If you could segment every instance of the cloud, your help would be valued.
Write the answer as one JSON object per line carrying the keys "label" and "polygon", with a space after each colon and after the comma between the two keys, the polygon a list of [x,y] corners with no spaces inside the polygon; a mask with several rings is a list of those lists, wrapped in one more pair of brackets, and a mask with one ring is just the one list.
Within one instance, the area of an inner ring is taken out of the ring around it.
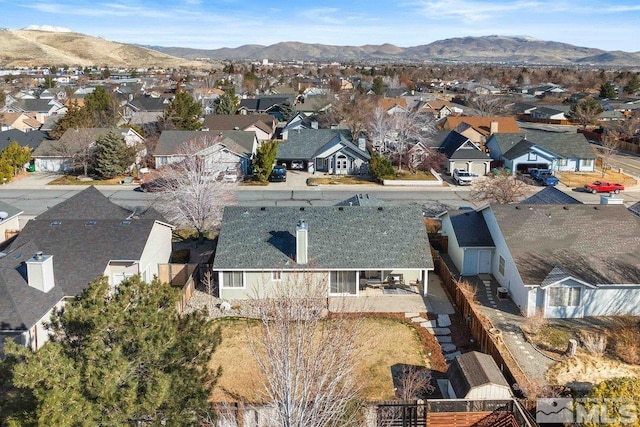
{"label": "cloud", "polygon": [[[454,19],[466,22],[475,22],[490,19],[495,19],[506,13],[519,12],[523,13],[529,10],[540,10],[543,4],[537,1],[529,1],[525,0],[509,2],[499,2],[463,0],[438,0],[434,1],[421,1],[406,4],[417,8],[419,13],[428,18],[435,19]],[[495,24],[499,24],[498,20]]]}
{"label": "cloud", "polygon": [[64,27],[55,26],[47,25],[30,25],[26,27],[25,26],[24,30],[34,30],[38,31],[57,32],[72,32],[72,30],[68,28]]}

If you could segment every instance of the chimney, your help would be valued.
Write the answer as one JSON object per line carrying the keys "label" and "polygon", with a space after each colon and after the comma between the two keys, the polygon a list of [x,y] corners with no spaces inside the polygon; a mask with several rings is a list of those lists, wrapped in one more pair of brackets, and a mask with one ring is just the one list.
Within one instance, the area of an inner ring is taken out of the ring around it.
{"label": "chimney", "polygon": [[311,124],[311,128],[314,129],[318,129],[318,121],[312,121]]}
{"label": "chimney", "polygon": [[288,130],[284,130],[282,133],[282,140],[287,140],[288,138]]}
{"label": "chimney", "polygon": [[296,260],[297,264],[307,264],[308,260],[308,225],[302,218],[296,226]]}
{"label": "chimney", "polygon": [[498,125],[499,125],[498,121],[491,121],[490,126],[490,134],[498,133]]}
{"label": "chimney", "polygon": [[38,251],[33,257],[26,261],[27,269],[27,275],[28,285],[43,292],[48,292],[55,286],[53,266],[53,256],[49,255],[43,255],[42,251]]}
{"label": "chimney", "polygon": [[362,135],[361,134],[358,138],[358,148],[363,151],[366,151],[366,138]]}

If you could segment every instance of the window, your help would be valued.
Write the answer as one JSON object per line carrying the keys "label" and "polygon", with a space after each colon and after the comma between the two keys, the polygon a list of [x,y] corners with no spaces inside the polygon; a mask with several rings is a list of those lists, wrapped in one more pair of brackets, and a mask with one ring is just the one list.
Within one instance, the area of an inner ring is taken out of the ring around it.
{"label": "window", "polygon": [[549,306],[555,307],[574,306],[578,306],[580,303],[580,294],[581,288],[577,287],[557,287],[555,288],[550,288],[549,293]]}
{"label": "window", "polygon": [[528,160],[531,161],[537,161],[537,157],[538,159],[537,153],[533,152],[529,152],[528,155]]}
{"label": "window", "polygon": [[504,258],[501,256],[499,256],[499,264],[498,269],[499,273],[503,276],[505,275],[505,266],[506,262]]}
{"label": "window", "polygon": [[281,281],[282,279],[282,272],[278,270],[279,271],[272,271],[271,274],[271,280],[274,281]]}
{"label": "window", "polygon": [[354,271],[332,271],[330,275],[331,286],[330,287],[330,292],[333,294],[356,294],[356,275]]}
{"label": "window", "polygon": [[593,165],[593,159],[583,159],[582,162],[582,166],[585,167],[592,167]]}
{"label": "window", "polygon": [[223,280],[222,287],[227,288],[240,288],[244,287],[243,278],[243,273],[238,271],[224,271],[223,274]]}
{"label": "window", "polygon": [[560,166],[567,166],[568,162],[568,160],[566,159],[557,159],[557,165]]}

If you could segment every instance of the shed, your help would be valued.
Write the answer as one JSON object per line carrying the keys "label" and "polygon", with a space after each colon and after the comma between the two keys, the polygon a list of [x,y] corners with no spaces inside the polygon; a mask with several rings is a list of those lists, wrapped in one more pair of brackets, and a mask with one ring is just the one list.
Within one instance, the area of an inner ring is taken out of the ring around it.
{"label": "shed", "polygon": [[509,385],[492,357],[483,353],[474,351],[457,356],[452,362],[448,370],[449,386],[448,390],[451,398],[480,399],[511,399],[513,396]]}

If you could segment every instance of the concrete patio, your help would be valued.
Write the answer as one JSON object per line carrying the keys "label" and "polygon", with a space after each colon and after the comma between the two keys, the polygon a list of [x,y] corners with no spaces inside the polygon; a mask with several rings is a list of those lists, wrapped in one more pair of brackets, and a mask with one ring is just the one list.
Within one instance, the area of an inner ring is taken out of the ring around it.
{"label": "concrete patio", "polygon": [[429,272],[428,280],[427,297],[422,297],[422,286],[419,286],[412,294],[406,291],[396,294],[385,294],[382,289],[375,289],[369,288],[360,292],[359,296],[335,297],[329,297],[329,310],[335,312],[353,312],[418,313],[451,314],[455,312],[441,284],[440,279],[435,273]]}

